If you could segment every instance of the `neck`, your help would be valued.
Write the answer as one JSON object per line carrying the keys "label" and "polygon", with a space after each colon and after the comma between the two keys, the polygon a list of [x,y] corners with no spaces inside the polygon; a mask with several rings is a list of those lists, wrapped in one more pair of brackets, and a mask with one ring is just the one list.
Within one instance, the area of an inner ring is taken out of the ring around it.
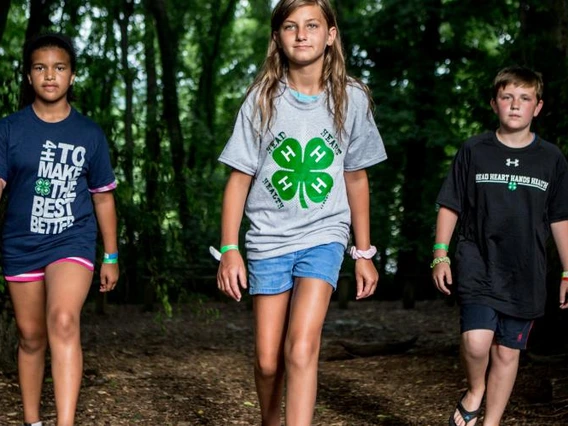
{"label": "neck", "polygon": [[40,119],[44,121],[53,123],[61,121],[68,117],[72,108],[66,99],[56,103],[46,103],[37,99],[32,103],[32,107],[35,113]]}
{"label": "neck", "polygon": [[293,67],[291,66],[288,71],[287,78],[288,83],[291,88],[303,94],[310,95],[316,95],[322,92],[323,88],[321,83],[322,67]]}
{"label": "neck", "polygon": [[521,148],[527,146],[533,142],[534,138],[534,134],[527,129],[527,130],[520,132],[508,132],[500,127],[496,132],[496,135],[499,141],[505,145],[514,148]]}

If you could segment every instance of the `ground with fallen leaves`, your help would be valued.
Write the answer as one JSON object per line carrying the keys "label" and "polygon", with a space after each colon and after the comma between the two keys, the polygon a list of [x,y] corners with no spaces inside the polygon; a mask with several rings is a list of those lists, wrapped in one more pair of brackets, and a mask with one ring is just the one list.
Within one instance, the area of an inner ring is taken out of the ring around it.
{"label": "ground with fallen leaves", "polygon": [[[82,330],[85,364],[84,377],[77,417],[77,425],[219,426],[238,425],[260,425],[253,379],[252,314],[246,303],[200,302],[176,307],[173,317],[165,319],[154,313],[142,313],[137,306],[108,306],[106,316],[95,315],[91,306],[85,307]],[[350,303],[348,309],[340,309],[333,302],[324,327],[319,379],[319,389],[314,425],[331,426],[396,425],[445,425],[465,385],[458,357],[458,309],[439,300],[421,302],[412,310],[402,310],[401,302],[367,301]],[[568,358],[564,353],[553,356],[534,355],[529,352],[523,355],[517,383],[502,425],[568,425]],[[2,371],[0,375],[0,426],[21,425],[21,408],[15,371]],[[50,374],[47,370],[43,401],[43,417],[46,426],[54,426],[54,405]]]}

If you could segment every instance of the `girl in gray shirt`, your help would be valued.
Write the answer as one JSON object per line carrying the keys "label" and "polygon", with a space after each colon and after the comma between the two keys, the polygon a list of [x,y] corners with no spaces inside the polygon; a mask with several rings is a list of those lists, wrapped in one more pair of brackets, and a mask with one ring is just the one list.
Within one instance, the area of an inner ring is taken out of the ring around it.
{"label": "girl in gray shirt", "polygon": [[[366,168],[386,159],[385,149],[370,110],[371,100],[366,86],[347,76],[336,19],[328,0],[305,1],[281,0],[272,12],[270,44],[263,68],[250,88],[238,115],[233,133],[219,159],[232,169],[225,189],[222,214],[221,257],[217,280],[219,289],[237,301],[241,299],[241,289],[248,289],[253,298],[255,322],[255,378],[263,425],[279,425],[284,378],[286,372],[286,423],[292,425],[311,425],[317,390],[317,369],[322,328],[331,296],[335,287],[352,226],[355,244],[350,251],[356,262],[357,299],[373,295],[378,281],[378,274],[372,260],[377,251],[370,243],[369,192]],[[238,237],[243,211],[251,223],[246,235],[248,278],[238,244]]]}

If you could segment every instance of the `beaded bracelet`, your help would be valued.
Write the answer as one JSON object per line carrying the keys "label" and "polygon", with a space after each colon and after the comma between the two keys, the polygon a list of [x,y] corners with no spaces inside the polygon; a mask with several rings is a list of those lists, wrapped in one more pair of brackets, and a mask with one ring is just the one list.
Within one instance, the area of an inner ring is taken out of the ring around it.
{"label": "beaded bracelet", "polygon": [[430,268],[434,268],[437,265],[441,263],[446,263],[449,265],[451,265],[451,261],[449,257],[445,256],[441,256],[443,257],[438,257],[434,258],[431,264],[430,263]]}
{"label": "beaded bracelet", "polygon": [[377,251],[376,247],[371,245],[369,249],[367,250],[358,250],[355,246],[351,246],[348,250],[349,253],[352,258],[352,259],[356,260],[361,259],[371,259],[376,255]]}

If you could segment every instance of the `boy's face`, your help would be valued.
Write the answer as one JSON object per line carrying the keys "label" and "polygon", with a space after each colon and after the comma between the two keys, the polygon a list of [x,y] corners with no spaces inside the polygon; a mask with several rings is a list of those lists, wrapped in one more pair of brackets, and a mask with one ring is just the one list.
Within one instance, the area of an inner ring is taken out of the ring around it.
{"label": "boy's face", "polygon": [[492,108],[499,118],[501,129],[510,132],[518,132],[526,129],[530,129],[532,119],[537,116],[542,108],[543,104],[542,100],[538,100],[534,87],[524,86],[516,86],[513,83],[499,89],[496,98],[491,100],[491,104]]}
{"label": "boy's face", "polygon": [[31,67],[28,76],[28,81],[32,86],[36,95],[36,102],[38,101],[49,104],[54,104],[63,101],[67,102],[66,96],[69,88],[73,83],[75,76],[71,68],[70,59],[68,52],[62,48],[49,46],[35,50],[31,55]]}

